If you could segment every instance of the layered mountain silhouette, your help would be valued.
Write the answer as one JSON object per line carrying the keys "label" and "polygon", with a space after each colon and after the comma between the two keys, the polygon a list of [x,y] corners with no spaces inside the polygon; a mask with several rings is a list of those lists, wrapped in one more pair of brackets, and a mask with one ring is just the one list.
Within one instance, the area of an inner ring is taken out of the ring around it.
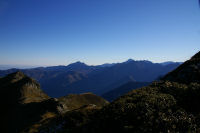
{"label": "layered mountain silhouette", "polygon": [[[77,110],[68,112],[62,117],[56,119],[56,123],[49,123],[51,126],[51,130],[55,132],[84,133],[93,133],[116,132],[127,133],[134,132],[138,133],[161,132],[179,132],[183,133],[194,132],[200,132],[200,109],[199,105],[200,99],[200,88],[199,79],[200,75],[199,70],[199,65],[200,61],[199,58],[200,52],[184,63],[179,67],[165,76],[159,81],[154,82],[148,86],[138,89],[133,90],[126,94],[122,96],[113,102],[105,106],[101,109],[94,108],[90,106],[84,107]],[[39,131],[49,131],[45,127]],[[57,130],[58,125],[61,125],[61,128]]]}
{"label": "layered mountain silhouette", "polygon": [[50,97],[46,94],[40,89],[40,85],[33,79],[27,76],[21,72],[15,72],[4,77],[0,79],[0,88],[1,92],[0,94],[1,112],[0,110],[1,116],[1,125],[0,132],[37,132],[38,128],[50,119],[69,111],[76,109],[83,107],[81,106],[93,105],[99,108],[109,103],[102,98],[91,93],[76,95],[71,95],[63,97],[58,99]]}
{"label": "layered mountain silhouette", "polygon": [[[127,77],[132,80],[118,88],[114,89],[107,93],[111,99],[112,98],[119,94],[126,93],[109,104],[107,101],[102,98],[91,93],[77,94],[73,94],[57,98],[52,98],[46,94],[40,89],[40,85],[34,80],[21,72],[12,73],[4,77],[0,78],[0,85],[1,93],[0,100],[2,108],[1,111],[1,118],[2,122],[1,132],[9,132],[32,133],[38,132],[43,133],[65,132],[72,133],[88,133],[119,132],[123,133],[136,132],[144,133],[155,132],[180,132],[184,133],[191,132],[200,132],[200,109],[199,105],[200,97],[200,85],[199,81],[200,73],[199,58],[200,52],[199,52],[189,60],[182,64],[175,70],[165,75],[160,81],[156,81],[152,83],[144,82],[144,85],[132,76],[122,76],[123,78],[116,78],[113,83],[120,82],[120,79],[124,82]],[[134,64],[132,67],[141,63],[142,62],[129,61],[123,64],[119,64],[103,69],[98,70],[98,69],[83,71],[79,71],[79,73],[82,77],[73,73],[75,71],[68,71],[65,73],[70,73],[73,78],[81,81],[89,78],[90,74],[99,75],[103,75],[110,72],[116,77],[115,72],[120,72],[117,70],[126,69],[122,73],[126,73],[129,67],[125,65],[130,63]],[[151,62],[143,61],[151,66],[152,66]],[[138,89],[137,88],[141,86],[147,86]],[[57,69],[63,69],[61,66]],[[73,83],[74,79],[69,81]],[[146,65],[142,67],[146,69]],[[52,69],[47,70],[52,72]]]}
{"label": "layered mountain silhouette", "polygon": [[[121,63],[105,64],[98,66],[89,66],[81,62],[73,63],[67,66],[42,67],[30,69],[25,69],[19,70],[27,75],[37,80],[41,85],[42,90],[50,96],[53,97],[57,97],[64,96],[71,93],[76,94],[91,92],[98,95],[101,95],[112,90],[114,88],[120,87],[122,85],[130,81],[143,82],[151,82],[161,76],[162,76],[178,67],[180,63],[171,62],[165,65],[157,63],[153,63],[149,61],[136,61],[129,59],[128,61]],[[4,76],[10,73],[16,72],[20,69],[10,69],[8,70],[4,70],[0,71],[0,76]]]}

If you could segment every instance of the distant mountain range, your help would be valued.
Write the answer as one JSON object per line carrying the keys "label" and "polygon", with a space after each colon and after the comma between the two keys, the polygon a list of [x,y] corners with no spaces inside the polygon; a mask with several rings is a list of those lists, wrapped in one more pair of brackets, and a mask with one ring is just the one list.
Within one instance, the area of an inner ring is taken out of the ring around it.
{"label": "distant mountain range", "polygon": [[0,65],[0,70],[6,70],[14,68],[23,69],[27,69],[39,67],[40,66],[33,66],[29,65],[31,66],[27,65]]}
{"label": "distant mountain range", "polygon": [[[102,82],[95,79],[104,79],[100,76],[104,75],[106,79],[115,78],[110,86],[118,86],[103,94],[102,96],[110,100],[117,99],[110,103],[99,96],[90,93],[76,94],[72,94],[57,98],[52,98],[40,89],[39,83],[35,80],[29,77],[22,72],[14,72],[4,77],[0,77],[0,95],[1,111],[0,109],[1,125],[0,132],[33,133],[53,133],[57,132],[80,133],[99,133],[114,132],[127,133],[134,132],[138,133],[161,132],[179,132],[183,133],[192,132],[196,133],[200,132],[200,109],[199,105],[200,97],[200,51],[189,60],[179,66],[179,67],[165,75],[157,81],[151,83],[138,81],[142,76],[134,75],[127,75],[127,73],[132,74],[131,68],[136,72],[145,71],[147,75],[152,73],[148,72],[151,70],[155,73],[161,71],[152,70],[153,68],[160,69],[160,66],[165,69],[166,65],[156,64],[146,61],[130,61],[121,63],[108,67],[100,67],[88,66],[80,62],[67,66],[69,71],[65,71],[62,76],[63,70],[67,70],[65,66],[60,66],[55,68],[38,68],[33,70],[22,70],[25,71],[31,72],[41,80],[45,77],[50,76],[51,80],[47,80],[53,82],[53,79],[64,80],[62,81],[57,81],[58,86],[61,82],[72,84],[78,81],[88,81],[92,77],[97,85]],[[149,76],[144,79],[150,79],[153,77]],[[40,73],[41,69],[46,69]],[[119,76],[122,80],[117,80]],[[132,81],[127,82],[127,78]],[[118,85],[124,82],[126,84]],[[11,70],[2,72],[10,72]],[[105,79],[104,82],[108,83]]]}
{"label": "distant mountain range", "polygon": [[106,64],[101,65],[97,66],[89,66],[84,63],[80,62],[76,62],[68,65],[69,66],[62,66],[42,67],[27,69],[16,69],[0,70],[0,76],[4,76],[10,73],[12,73],[20,70],[29,76],[37,80],[41,84],[41,88],[51,97],[58,97],[63,96],[69,94],[76,94],[88,92],[91,92],[98,95],[101,95],[130,81],[145,82],[151,82],[159,77],[160,77],[173,70],[181,64],[179,63],[170,62],[164,65],[157,63],[153,63],[149,61],[137,61],[130,59],[128,61],[120,63]]}

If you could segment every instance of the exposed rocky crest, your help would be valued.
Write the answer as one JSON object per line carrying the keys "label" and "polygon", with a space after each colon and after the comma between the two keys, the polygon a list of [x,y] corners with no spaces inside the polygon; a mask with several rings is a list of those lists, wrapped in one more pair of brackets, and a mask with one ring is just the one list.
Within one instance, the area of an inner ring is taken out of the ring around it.
{"label": "exposed rocky crest", "polygon": [[[49,96],[48,96],[40,89],[40,85],[34,80],[28,77],[21,72],[16,72],[11,74],[10,74],[4,78],[3,77],[0,81],[0,85],[2,97],[9,98],[9,100],[8,101],[13,103],[14,102],[24,104],[22,103],[40,102],[49,98]],[[7,97],[8,95],[9,93],[9,97]]]}
{"label": "exposed rocky crest", "polygon": [[18,132],[27,127],[41,120],[41,116],[45,114],[46,112],[50,112],[57,113],[57,106],[59,106],[59,103],[53,99],[52,99],[47,95],[40,89],[40,86],[35,80],[28,77],[21,72],[17,72],[10,74],[5,77],[0,79],[0,89],[1,91],[0,102],[3,108],[1,110],[1,116],[0,116],[3,121],[3,125],[1,129],[2,132]]}
{"label": "exposed rocky crest", "polygon": [[21,72],[15,72],[4,77],[0,79],[0,88],[1,92],[0,101],[2,107],[0,114],[3,123],[1,124],[2,128],[0,128],[0,132],[20,132],[29,133],[38,132],[38,128],[51,119],[58,117],[68,111],[74,110],[80,108],[84,106],[94,105],[98,107],[101,107],[107,104],[108,102],[102,98],[90,93],[83,94],[79,95],[71,95],[57,99],[58,98],[51,98],[40,89],[40,86],[34,79],[30,78]]}

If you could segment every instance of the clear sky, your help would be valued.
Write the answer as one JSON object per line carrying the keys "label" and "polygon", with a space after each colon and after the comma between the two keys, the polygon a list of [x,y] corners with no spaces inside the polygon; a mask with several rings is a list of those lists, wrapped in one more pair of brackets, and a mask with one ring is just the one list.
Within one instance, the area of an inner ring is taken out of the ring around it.
{"label": "clear sky", "polygon": [[112,62],[121,62],[131,58],[137,60],[149,60],[154,62],[175,61],[184,61],[188,59],[200,49],[200,10],[198,0],[0,0],[0,64],[35,65],[66,65],[76,61],[80,61],[93,65]]}

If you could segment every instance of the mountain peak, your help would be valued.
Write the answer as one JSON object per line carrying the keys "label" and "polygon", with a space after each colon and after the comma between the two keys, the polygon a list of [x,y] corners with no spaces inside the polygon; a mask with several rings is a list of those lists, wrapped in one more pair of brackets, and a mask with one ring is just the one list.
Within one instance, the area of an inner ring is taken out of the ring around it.
{"label": "mountain peak", "polygon": [[135,60],[132,59],[129,59],[125,62],[129,63],[127,62],[133,62]]}
{"label": "mountain peak", "polygon": [[67,66],[88,66],[84,63],[79,61],[72,63]]}
{"label": "mountain peak", "polygon": [[67,69],[71,71],[84,71],[90,69],[90,66],[89,66],[82,62],[78,61],[77,62],[70,64],[67,66]]}

